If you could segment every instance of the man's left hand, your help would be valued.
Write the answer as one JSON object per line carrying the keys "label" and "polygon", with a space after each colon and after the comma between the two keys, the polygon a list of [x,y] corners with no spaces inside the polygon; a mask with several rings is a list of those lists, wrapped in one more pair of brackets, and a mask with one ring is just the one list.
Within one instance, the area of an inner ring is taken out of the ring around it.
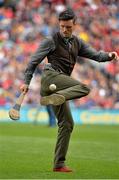
{"label": "man's left hand", "polygon": [[119,60],[119,56],[118,56],[117,52],[110,52],[109,55],[110,59],[113,60]]}

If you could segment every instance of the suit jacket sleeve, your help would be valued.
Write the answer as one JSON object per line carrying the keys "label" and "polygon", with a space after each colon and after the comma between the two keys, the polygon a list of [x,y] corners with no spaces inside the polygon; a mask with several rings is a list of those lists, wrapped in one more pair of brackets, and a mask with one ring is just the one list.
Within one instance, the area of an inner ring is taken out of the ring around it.
{"label": "suit jacket sleeve", "polygon": [[94,60],[98,62],[101,62],[110,61],[111,59],[108,54],[109,54],[109,53],[102,51],[97,51],[93,48],[87,44],[81,39],[79,39],[79,48],[80,46],[78,56],[84,57],[87,58]]}
{"label": "suit jacket sleeve", "polygon": [[32,78],[34,72],[38,64],[42,62],[45,57],[52,51],[54,50],[55,46],[53,39],[49,37],[49,38],[44,39],[40,44],[40,45],[37,50],[33,55],[31,58],[31,59],[25,71],[25,76],[24,80],[25,84],[28,84],[29,85]]}

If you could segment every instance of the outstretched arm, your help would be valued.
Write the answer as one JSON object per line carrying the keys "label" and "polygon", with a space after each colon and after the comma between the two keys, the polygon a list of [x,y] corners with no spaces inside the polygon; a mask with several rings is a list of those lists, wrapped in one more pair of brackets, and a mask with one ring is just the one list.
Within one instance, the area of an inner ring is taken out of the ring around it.
{"label": "outstretched arm", "polygon": [[114,60],[118,60],[119,58],[119,57],[116,52],[111,52],[97,51],[93,48],[84,42],[83,40],[79,39],[79,48],[80,46],[79,50],[79,54],[77,55],[84,57],[94,60],[98,62],[102,62]]}

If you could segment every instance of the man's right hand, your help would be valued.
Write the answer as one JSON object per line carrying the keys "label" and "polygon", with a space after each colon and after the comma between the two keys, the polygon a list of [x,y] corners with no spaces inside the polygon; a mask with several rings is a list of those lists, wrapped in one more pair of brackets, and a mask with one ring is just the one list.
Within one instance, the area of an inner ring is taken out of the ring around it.
{"label": "man's right hand", "polygon": [[29,88],[29,85],[25,84],[24,84],[20,87],[21,93],[22,91],[25,95],[26,94]]}

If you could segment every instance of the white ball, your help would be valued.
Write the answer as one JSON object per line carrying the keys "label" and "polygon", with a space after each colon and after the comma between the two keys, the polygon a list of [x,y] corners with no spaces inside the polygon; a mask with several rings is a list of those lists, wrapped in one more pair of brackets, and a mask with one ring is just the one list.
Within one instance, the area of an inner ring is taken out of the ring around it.
{"label": "white ball", "polygon": [[50,90],[52,91],[56,90],[56,85],[55,84],[51,84],[49,87]]}

